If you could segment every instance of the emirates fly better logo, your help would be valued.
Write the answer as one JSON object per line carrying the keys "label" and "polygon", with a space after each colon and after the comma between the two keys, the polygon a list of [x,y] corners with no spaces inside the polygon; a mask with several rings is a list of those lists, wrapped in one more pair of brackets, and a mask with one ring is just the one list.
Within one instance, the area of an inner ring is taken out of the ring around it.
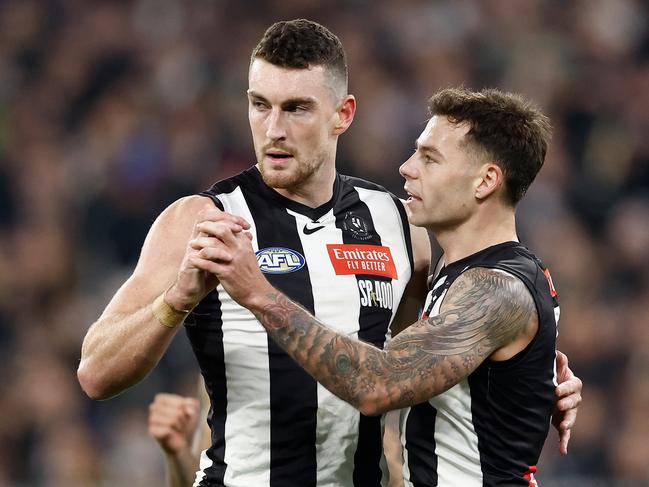
{"label": "emirates fly better logo", "polygon": [[336,274],[341,275],[362,274],[383,276],[398,279],[395,265],[389,247],[373,245],[349,244],[327,244],[328,253]]}

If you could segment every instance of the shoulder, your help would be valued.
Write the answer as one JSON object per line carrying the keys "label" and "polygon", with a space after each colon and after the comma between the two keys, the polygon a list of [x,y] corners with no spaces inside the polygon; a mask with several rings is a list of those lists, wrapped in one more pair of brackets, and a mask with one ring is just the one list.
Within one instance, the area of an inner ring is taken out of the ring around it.
{"label": "shoulder", "polygon": [[196,195],[191,195],[177,200],[168,206],[157,218],[151,227],[144,243],[140,261],[150,255],[158,257],[162,256],[181,255],[184,251],[187,242],[191,236],[194,225],[204,211],[215,208],[214,203],[207,197]]}
{"label": "shoulder", "polygon": [[214,201],[205,195],[191,195],[179,199],[170,204],[159,216],[153,226],[165,226],[169,225],[178,226],[189,226],[190,229],[202,210],[210,208],[214,208]]}
{"label": "shoulder", "polygon": [[196,195],[192,195],[178,199],[168,206],[156,219],[150,229],[143,244],[133,276],[147,280],[152,273],[156,273],[168,280],[172,278],[183,257],[194,227],[202,212],[215,208],[214,203],[208,198]]}
{"label": "shoulder", "polygon": [[341,182],[346,185],[359,188],[387,193],[396,198],[392,193],[383,186],[379,184],[357,177],[339,174]]}
{"label": "shoulder", "polygon": [[501,307],[520,305],[534,305],[530,292],[521,279],[506,271],[499,269],[475,266],[471,267],[460,274],[450,286],[445,302],[450,302],[456,300],[470,300],[479,298],[487,300],[487,304],[496,304]]}
{"label": "shoulder", "polygon": [[471,267],[460,274],[450,286],[439,313],[456,316],[464,325],[479,327],[482,333],[492,345],[492,351],[507,345],[523,335],[528,336],[534,333],[537,325],[536,308],[532,295],[521,279],[503,270],[483,267]]}

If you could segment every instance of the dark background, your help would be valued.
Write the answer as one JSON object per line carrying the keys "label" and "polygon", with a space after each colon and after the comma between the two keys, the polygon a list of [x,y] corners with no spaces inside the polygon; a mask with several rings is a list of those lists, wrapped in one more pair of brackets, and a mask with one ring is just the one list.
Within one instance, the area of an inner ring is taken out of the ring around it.
{"label": "dark background", "polygon": [[357,96],[359,109],[353,126],[340,140],[339,170],[379,182],[404,196],[397,166],[408,157],[426,120],[426,100],[437,88],[459,84],[475,89],[488,86],[517,91],[536,101],[552,118],[555,133],[546,164],[518,212],[520,238],[550,266],[562,305],[559,345],[584,383],[584,401],[566,459],[557,456],[556,436],[552,432],[541,461],[539,478],[544,486],[640,486],[649,484],[649,319],[649,164],[649,6],[640,0],[336,1],[63,0],[0,0],[0,358],[0,486],[162,486],[162,456],[146,431],[147,405],[157,391],[194,392],[197,369],[182,332],[159,367],[141,384],[105,404],[86,400],[75,378],[83,335],[132,269],[147,229],[157,214],[177,197],[200,190],[251,165],[254,158],[248,126],[245,93],[250,52],[270,22],[305,16],[323,23],[339,35],[348,53],[351,92]]}

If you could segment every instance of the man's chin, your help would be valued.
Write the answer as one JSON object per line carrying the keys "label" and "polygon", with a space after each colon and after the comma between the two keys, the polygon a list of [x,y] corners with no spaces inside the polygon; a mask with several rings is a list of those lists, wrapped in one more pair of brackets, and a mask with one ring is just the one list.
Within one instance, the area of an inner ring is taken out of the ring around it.
{"label": "man's chin", "polygon": [[417,227],[427,227],[427,221],[424,215],[418,214],[420,213],[413,212],[407,209],[406,212],[407,217],[410,224]]}
{"label": "man's chin", "polygon": [[286,170],[274,170],[272,169],[268,170],[262,167],[261,172],[262,178],[266,184],[270,187],[278,189],[287,189],[295,186],[298,182],[298,177],[294,172]]}

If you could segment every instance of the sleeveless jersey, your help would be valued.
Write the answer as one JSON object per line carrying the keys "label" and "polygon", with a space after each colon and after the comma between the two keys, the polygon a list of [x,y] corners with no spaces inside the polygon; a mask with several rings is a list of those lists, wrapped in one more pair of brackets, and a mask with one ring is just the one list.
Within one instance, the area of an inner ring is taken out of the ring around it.
{"label": "sleeveless jersey", "polygon": [[548,431],[554,403],[555,373],[555,346],[559,313],[558,301],[549,273],[535,256],[518,242],[507,242],[491,247],[441,268],[433,280],[424,307],[424,315],[437,316],[447,290],[459,275],[470,268],[477,267],[500,269],[520,279],[527,287],[534,300],[538,316],[538,332],[526,348],[507,361],[486,360],[464,380],[438,396],[401,412],[401,437],[404,450],[404,475],[406,487],[482,487],[537,486],[534,476],[535,467]]}
{"label": "sleeveless jersey", "polygon": [[[233,301],[220,285],[194,309],[184,324],[202,373],[211,402],[208,420],[212,433],[212,446],[203,453],[195,486],[261,487],[380,486],[384,475],[380,466],[382,455],[381,418],[364,416],[321,386],[305,372],[268,337],[264,329],[250,312]],[[332,199],[327,203],[314,209],[284,197],[265,184],[257,168],[253,167],[236,176],[217,183],[202,194],[211,198],[221,209],[244,218],[251,224],[252,243],[261,269],[270,283],[333,328],[382,348],[389,335],[389,327],[412,272],[413,260],[408,223],[402,203],[383,187],[358,179],[337,174]]]}

